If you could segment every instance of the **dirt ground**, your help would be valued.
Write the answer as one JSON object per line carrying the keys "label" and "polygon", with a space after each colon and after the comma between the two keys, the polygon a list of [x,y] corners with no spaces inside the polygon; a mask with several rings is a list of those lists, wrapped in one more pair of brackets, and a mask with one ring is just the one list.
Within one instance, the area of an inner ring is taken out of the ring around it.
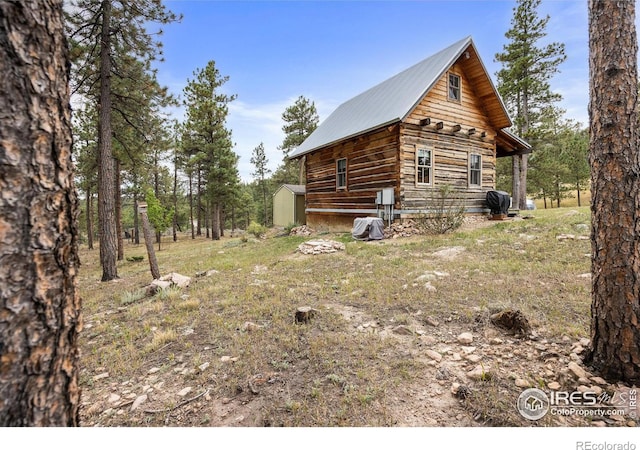
{"label": "dirt ground", "polygon": [[[490,314],[498,311],[472,310],[469,317],[431,317],[419,310],[409,311],[402,325],[373,314],[363,307],[327,301],[316,307],[319,318],[328,313],[341,316],[351,336],[366,341],[367,335],[392,343],[376,357],[383,363],[390,352],[406,362],[406,370],[412,370],[412,376],[386,387],[383,395],[361,396],[360,402],[374,401],[379,412],[377,423],[368,425],[399,427],[476,427],[499,426],[522,427],[548,426],[575,427],[637,427],[635,412],[601,417],[547,415],[539,420],[529,420],[517,412],[516,403],[519,395],[528,387],[594,393],[602,401],[631,388],[622,384],[610,384],[589,372],[580,362],[589,340],[564,336],[552,339],[537,330],[507,329],[497,325]],[[238,382],[234,394],[217,397],[215,387],[223,381],[210,373],[211,358],[202,357],[201,364],[194,364],[191,349],[201,349],[201,353],[214,355],[215,345],[201,338],[192,329],[184,327],[178,341],[190,342],[188,346],[169,343],[155,351],[144,367],[127,379],[113,377],[108,367],[83,367],[82,426],[117,427],[169,426],[174,427],[259,427],[280,426],[273,404],[281,405],[283,415],[301,406],[294,399],[302,392],[315,392],[309,381],[308,364],[302,361],[292,366],[257,372]],[[91,327],[127,311],[125,306],[117,309],[103,309],[88,317],[85,324],[84,352],[99,351],[91,338]],[[337,396],[351,388],[346,381],[332,375],[325,378],[323,387],[334,388]],[[301,326],[312,335],[322,322],[315,319]],[[237,364],[237,356],[227,355],[218,358],[216,364]],[[467,222],[466,229],[491,226],[492,221]],[[262,332],[257,324],[244,324],[243,333]],[[434,271],[424,275],[431,280],[448,277],[447,273]],[[453,246],[448,257],[455,258],[456,252]]]}

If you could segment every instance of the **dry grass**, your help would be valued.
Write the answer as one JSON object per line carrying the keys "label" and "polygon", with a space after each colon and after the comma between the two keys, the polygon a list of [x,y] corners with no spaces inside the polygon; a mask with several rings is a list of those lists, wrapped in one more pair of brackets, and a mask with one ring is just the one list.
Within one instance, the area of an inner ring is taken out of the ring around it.
{"label": "dry grass", "polygon": [[[82,249],[81,293],[83,297],[85,330],[82,334],[82,384],[89,389],[93,375],[104,368],[117,383],[139,377],[155,366],[168,373],[178,360],[185,368],[196,368],[206,361],[211,364],[205,373],[194,372],[193,383],[208,387],[215,398],[230,398],[247,393],[251,380],[258,376],[270,377],[270,389],[260,388],[262,426],[391,426],[396,423],[389,405],[399,388],[419,382],[425,365],[398,340],[379,334],[357,333],[341,307],[381,326],[405,324],[429,316],[448,326],[472,330],[487,311],[508,306],[522,311],[538,331],[551,339],[563,336],[580,337],[587,335],[590,301],[588,280],[577,276],[589,271],[590,242],[586,240],[558,241],[557,235],[567,233],[588,235],[589,211],[585,208],[575,210],[561,209],[532,211],[533,219],[505,222],[449,235],[370,242],[354,242],[349,235],[326,235],[346,243],[345,253],[305,257],[294,252],[303,237],[274,237],[246,242],[228,237],[220,241],[182,239],[177,243],[167,242],[158,254],[161,273],[176,272],[191,276],[214,268],[218,273],[195,279],[188,291],[172,290],[152,298],[134,298],[136,293],[151,281],[147,262],[121,261],[118,270],[121,280],[101,284],[97,250]],[[303,304],[321,311],[309,326],[293,323],[294,310]],[[433,255],[437,250],[461,246],[465,250],[451,260]],[[144,245],[126,247],[127,256],[144,255]],[[162,419],[144,417],[146,425],[162,425]],[[183,425],[200,425],[201,419],[190,418]],[[434,291],[426,286],[425,273],[429,275]],[[246,321],[259,326],[246,330]],[[405,338],[418,343],[418,336]]]}

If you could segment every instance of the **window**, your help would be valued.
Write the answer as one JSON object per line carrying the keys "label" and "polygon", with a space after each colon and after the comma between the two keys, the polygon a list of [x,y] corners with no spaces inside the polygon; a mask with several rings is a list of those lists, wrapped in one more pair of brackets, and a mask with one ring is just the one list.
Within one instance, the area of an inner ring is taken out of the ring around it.
{"label": "window", "polygon": [[450,73],[448,78],[449,80],[448,97],[450,100],[459,101],[461,100],[461,81],[459,76],[454,74]]}
{"label": "window", "polygon": [[337,160],[336,165],[336,185],[337,189],[345,189],[347,185],[347,160],[348,159],[345,158]]}
{"label": "window", "polygon": [[481,186],[481,172],[482,164],[481,155],[477,154],[470,154],[469,161],[469,186]]}
{"label": "window", "polygon": [[416,184],[432,184],[432,176],[433,164],[432,151],[427,149],[418,149],[416,157]]}

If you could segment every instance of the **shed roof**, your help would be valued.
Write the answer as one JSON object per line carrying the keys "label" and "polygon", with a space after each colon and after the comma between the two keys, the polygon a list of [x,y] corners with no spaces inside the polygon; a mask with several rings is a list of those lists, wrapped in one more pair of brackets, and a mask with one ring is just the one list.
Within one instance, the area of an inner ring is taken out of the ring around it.
{"label": "shed roof", "polygon": [[304,195],[306,191],[306,187],[307,186],[303,185],[284,184],[273,194],[275,195],[280,189],[285,188],[293,193],[297,195]]}
{"label": "shed roof", "polygon": [[288,158],[296,158],[320,148],[367,132],[380,127],[404,120],[428,93],[445,72],[454,64],[463,53],[469,49],[477,68],[475,82],[483,85],[483,99],[491,101],[492,107],[487,109],[490,119],[498,130],[512,125],[511,121],[504,105],[481,60],[470,36],[455,43],[422,61],[373,87],[340,105],[305,141],[290,154]]}

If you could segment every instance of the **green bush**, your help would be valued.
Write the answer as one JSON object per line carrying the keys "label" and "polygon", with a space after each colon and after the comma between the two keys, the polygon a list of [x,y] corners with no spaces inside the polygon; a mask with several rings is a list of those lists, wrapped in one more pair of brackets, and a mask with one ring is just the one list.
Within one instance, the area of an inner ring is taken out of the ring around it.
{"label": "green bush", "polygon": [[255,236],[256,238],[260,238],[266,233],[267,229],[266,227],[256,222],[252,221],[246,231],[251,234]]}

